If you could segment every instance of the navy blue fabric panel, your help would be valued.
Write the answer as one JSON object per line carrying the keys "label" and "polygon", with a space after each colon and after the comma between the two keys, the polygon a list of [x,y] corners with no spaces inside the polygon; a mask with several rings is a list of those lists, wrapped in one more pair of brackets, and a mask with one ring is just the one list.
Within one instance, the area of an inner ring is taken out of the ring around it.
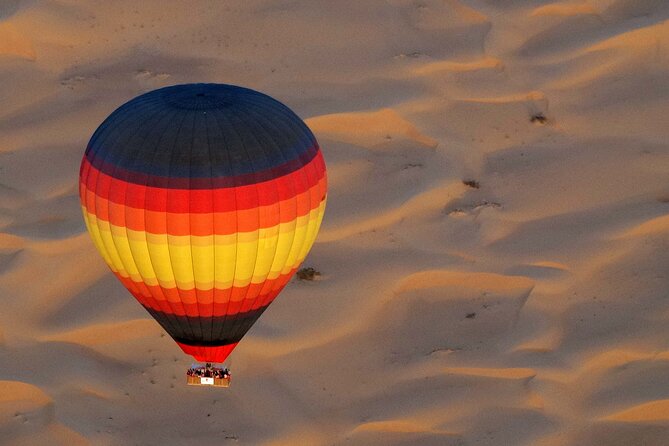
{"label": "navy blue fabric panel", "polygon": [[[277,167],[270,169],[233,176],[219,176],[203,178],[196,177],[154,176],[134,170],[125,170],[113,164],[108,163],[103,159],[94,159],[91,164],[99,170],[115,178],[123,181],[152,187],[188,189],[203,189],[236,187],[271,180],[298,170],[316,157],[320,150],[316,144],[303,153],[299,157]],[[213,155],[224,153],[223,151],[212,151]],[[138,156],[133,159],[137,162]]]}
{"label": "navy blue fabric panel", "polygon": [[292,160],[298,160],[316,144],[313,135],[299,117],[284,105],[264,94],[240,87],[221,84],[187,84],[162,88],[143,94],[121,106],[104,121],[94,134],[87,149],[87,158],[95,165],[94,160],[105,160],[106,166],[113,165],[121,170],[153,176],[185,178],[212,178],[242,175],[278,167]]}

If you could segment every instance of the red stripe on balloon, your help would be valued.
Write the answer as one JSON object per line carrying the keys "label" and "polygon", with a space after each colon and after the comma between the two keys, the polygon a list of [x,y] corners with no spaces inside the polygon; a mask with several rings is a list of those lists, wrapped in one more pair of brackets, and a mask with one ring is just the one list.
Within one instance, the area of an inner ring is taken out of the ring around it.
{"label": "red stripe on balloon", "polygon": [[197,317],[217,317],[236,314],[251,311],[265,306],[272,302],[289,281],[297,269],[295,268],[288,273],[280,276],[275,279],[267,280],[261,283],[252,283],[244,287],[233,287],[225,289],[214,288],[209,290],[193,289],[185,290],[177,288],[165,288],[159,285],[148,285],[142,282],[136,282],[117,273],[114,274],[142,305],[169,315]]}
{"label": "red stripe on balloon", "polygon": [[213,213],[171,213],[159,212],[135,208],[114,203],[97,196],[82,185],[80,192],[87,211],[95,215],[97,219],[108,222],[119,227],[125,227],[131,230],[148,232],[154,234],[166,234],[178,236],[193,235],[193,236],[228,235],[240,232],[251,232],[276,226],[281,223],[288,223],[318,208],[325,197],[327,185],[326,178],[322,177],[319,182],[308,190],[290,199],[261,207],[236,211]]}
{"label": "red stripe on balloon", "polygon": [[180,342],[176,342],[185,353],[194,357],[197,361],[211,363],[223,363],[225,360],[234,349],[238,343],[219,346],[197,346],[184,344]]}
{"label": "red stripe on balloon", "polygon": [[178,213],[201,213],[237,211],[243,209],[251,209],[290,199],[311,189],[325,176],[325,164],[320,150],[312,160],[301,168],[288,174],[271,180],[235,187],[204,189],[190,189],[160,188],[131,183],[112,177],[98,170],[85,158],[81,172],[81,178],[86,190],[95,193],[91,198],[87,192],[82,198],[86,203],[87,208],[93,209],[92,199],[98,197],[117,204],[159,212]]}

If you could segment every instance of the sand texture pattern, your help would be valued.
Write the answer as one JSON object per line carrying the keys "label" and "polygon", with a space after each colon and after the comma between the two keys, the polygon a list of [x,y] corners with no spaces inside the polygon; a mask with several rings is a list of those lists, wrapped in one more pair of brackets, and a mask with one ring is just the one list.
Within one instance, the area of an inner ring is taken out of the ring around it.
{"label": "sand texture pattern", "polygon": [[[246,1],[12,0],[0,3],[0,445],[176,445],[199,444],[298,445],[669,446],[669,2],[662,0],[250,0]],[[230,83],[256,89],[281,100],[305,120],[319,140],[328,168],[328,205],[319,237],[304,264],[321,272],[313,281],[293,280],[229,357],[234,376],[230,389],[187,388],[184,374],[191,362],[110,273],[84,229],[77,189],[79,162],[92,132],[116,107],[142,93],[162,86],[194,82]]]}

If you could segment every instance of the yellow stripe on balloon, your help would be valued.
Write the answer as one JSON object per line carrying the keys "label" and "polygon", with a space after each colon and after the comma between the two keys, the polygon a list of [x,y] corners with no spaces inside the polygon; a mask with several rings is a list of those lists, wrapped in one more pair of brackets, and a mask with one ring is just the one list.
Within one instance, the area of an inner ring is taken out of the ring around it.
{"label": "yellow stripe on balloon", "polygon": [[319,209],[321,210],[314,219],[310,219],[308,225],[308,232],[306,236],[307,243],[305,243],[303,247],[301,252],[298,257],[298,261],[301,263],[306,257],[315,241],[317,235],[323,219],[325,206],[326,204],[326,199],[324,198],[321,204]]}
{"label": "yellow stripe on balloon", "polygon": [[250,283],[261,283],[268,279],[274,279],[299,265],[313,243],[325,209],[325,199],[320,205],[309,213],[292,221],[250,232],[242,232],[230,235],[190,236],[177,236],[166,234],[154,234],[113,225],[84,210],[84,216],[95,244],[110,267],[124,277],[130,277],[133,281],[170,288],[209,290],[214,287],[221,289],[246,286]]}
{"label": "yellow stripe on balloon", "polygon": [[84,220],[86,227],[88,231],[92,236],[93,241],[95,247],[102,256],[105,263],[107,263],[114,272],[118,272],[118,270],[114,268],[114,263],[111,258],[107,251],[102,243],[101,237],[97,225],[94,225],[89,222],[88,214],[84,207],[83,209],[82,207]]}

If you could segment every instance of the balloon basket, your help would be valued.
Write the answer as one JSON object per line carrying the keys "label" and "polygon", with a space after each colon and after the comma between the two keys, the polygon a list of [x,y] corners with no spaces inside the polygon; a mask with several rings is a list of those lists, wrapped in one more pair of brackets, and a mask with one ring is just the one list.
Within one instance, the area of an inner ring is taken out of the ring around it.
{"label": "balloon basket", "polygon": [[195,365],[190,367],[186,373],[187,385],[197,386],[228,387],[230,386],[231,378],[230,372],[227,368],[221,367],[213,367],[209,362],[205,365]]}

